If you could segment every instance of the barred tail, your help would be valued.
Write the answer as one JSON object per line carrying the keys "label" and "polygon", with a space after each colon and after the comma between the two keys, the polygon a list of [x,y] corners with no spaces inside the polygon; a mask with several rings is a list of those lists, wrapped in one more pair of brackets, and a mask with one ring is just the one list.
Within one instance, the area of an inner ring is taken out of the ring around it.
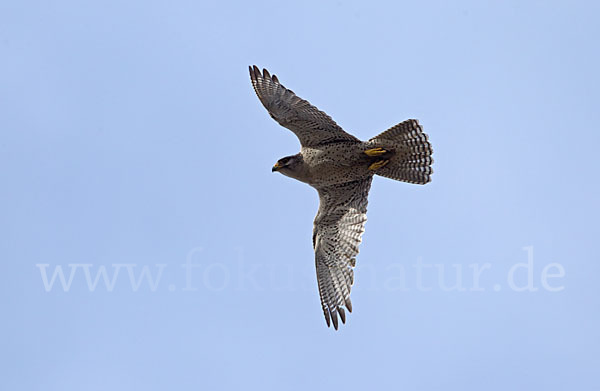
{"label": "barred tail", "polygon": [[431,157],[433,150],[431,145],[418,120],[411,119],[400,123],[368,141],[374,146],[372,147],[380,147],[394,152],[388,164],[376,170],[376,174],[396,180],[418,184],[425,184],[431,181],[433,157]]}

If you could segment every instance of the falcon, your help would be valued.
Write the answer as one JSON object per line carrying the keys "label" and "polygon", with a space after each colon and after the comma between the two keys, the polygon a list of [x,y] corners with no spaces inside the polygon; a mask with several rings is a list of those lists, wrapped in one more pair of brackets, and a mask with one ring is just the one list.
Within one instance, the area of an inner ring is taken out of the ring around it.
{"label": "falcon", "polygon": [[354,269],[366,219],[368,196],[373,176],[377,175],[414,184],[425,184],[431,181],[432,169],[432,147],[418,120],[410,119],[400,123],[367,141],[362,141],[346,132],[328,115],[283,86],[275,75],[271,75],[266,69],[261,72],[257,66],[250,66],[249,71],[252,84],[257,96],[272,118],[297,136],[301,145],[300,153],[279,159],[272,170],[310,185],[317,190],[321,202],[314,222],[313,239],[317,279],[322,309],[328,327],[332,324],[338,330],[338,314],[343,324],[346,320],[345,308],[352,313],[350,294],[354,279]]}

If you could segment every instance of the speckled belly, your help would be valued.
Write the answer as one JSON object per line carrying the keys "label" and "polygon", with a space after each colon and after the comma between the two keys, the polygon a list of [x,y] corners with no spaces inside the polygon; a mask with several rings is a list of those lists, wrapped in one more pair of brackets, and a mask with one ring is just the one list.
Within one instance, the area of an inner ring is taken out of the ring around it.
{"label": "speckled belly", "polygon": [[325,145],[317,148],[302,148],[301,152],[304,158],[304,162],[310,167],[310,179],[309,184],[316,187],[342,183],[362,179],[374,174],[368,170],[370,159],[363,152],[366,147],[363,143],[337,143]]}

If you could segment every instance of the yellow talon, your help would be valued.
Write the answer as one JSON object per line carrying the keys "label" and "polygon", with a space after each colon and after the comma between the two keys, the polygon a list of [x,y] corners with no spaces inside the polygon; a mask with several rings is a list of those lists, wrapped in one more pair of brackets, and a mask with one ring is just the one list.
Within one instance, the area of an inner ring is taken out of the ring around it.
{"label": "yellow talon", "polygon": [[366,150],[364,152],[366,155],[374,157],[375,156],[379,156],[384,154],[388,151],[380,147],[379,148],[375,148]]}
{"label": "yellow talon", "polygon": [[369,166],[369,170],[376,170],[383,167],[389,163],[389,160],[381,160],[374,163],[373,163]]}

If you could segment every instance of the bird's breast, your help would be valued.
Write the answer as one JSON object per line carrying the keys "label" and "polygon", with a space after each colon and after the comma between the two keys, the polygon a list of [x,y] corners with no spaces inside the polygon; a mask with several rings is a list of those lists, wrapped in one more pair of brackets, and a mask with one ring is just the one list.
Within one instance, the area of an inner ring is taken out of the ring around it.
{"label": "bird's breast", "polygon": [[308,172],[309,172],[310,184],[316,187],[331,185],[355,180],[363,178],[371,174],[361,151],[360,144],[352,143],[337,143],[323,146],[316,148],[302,148],[301,153]]}

